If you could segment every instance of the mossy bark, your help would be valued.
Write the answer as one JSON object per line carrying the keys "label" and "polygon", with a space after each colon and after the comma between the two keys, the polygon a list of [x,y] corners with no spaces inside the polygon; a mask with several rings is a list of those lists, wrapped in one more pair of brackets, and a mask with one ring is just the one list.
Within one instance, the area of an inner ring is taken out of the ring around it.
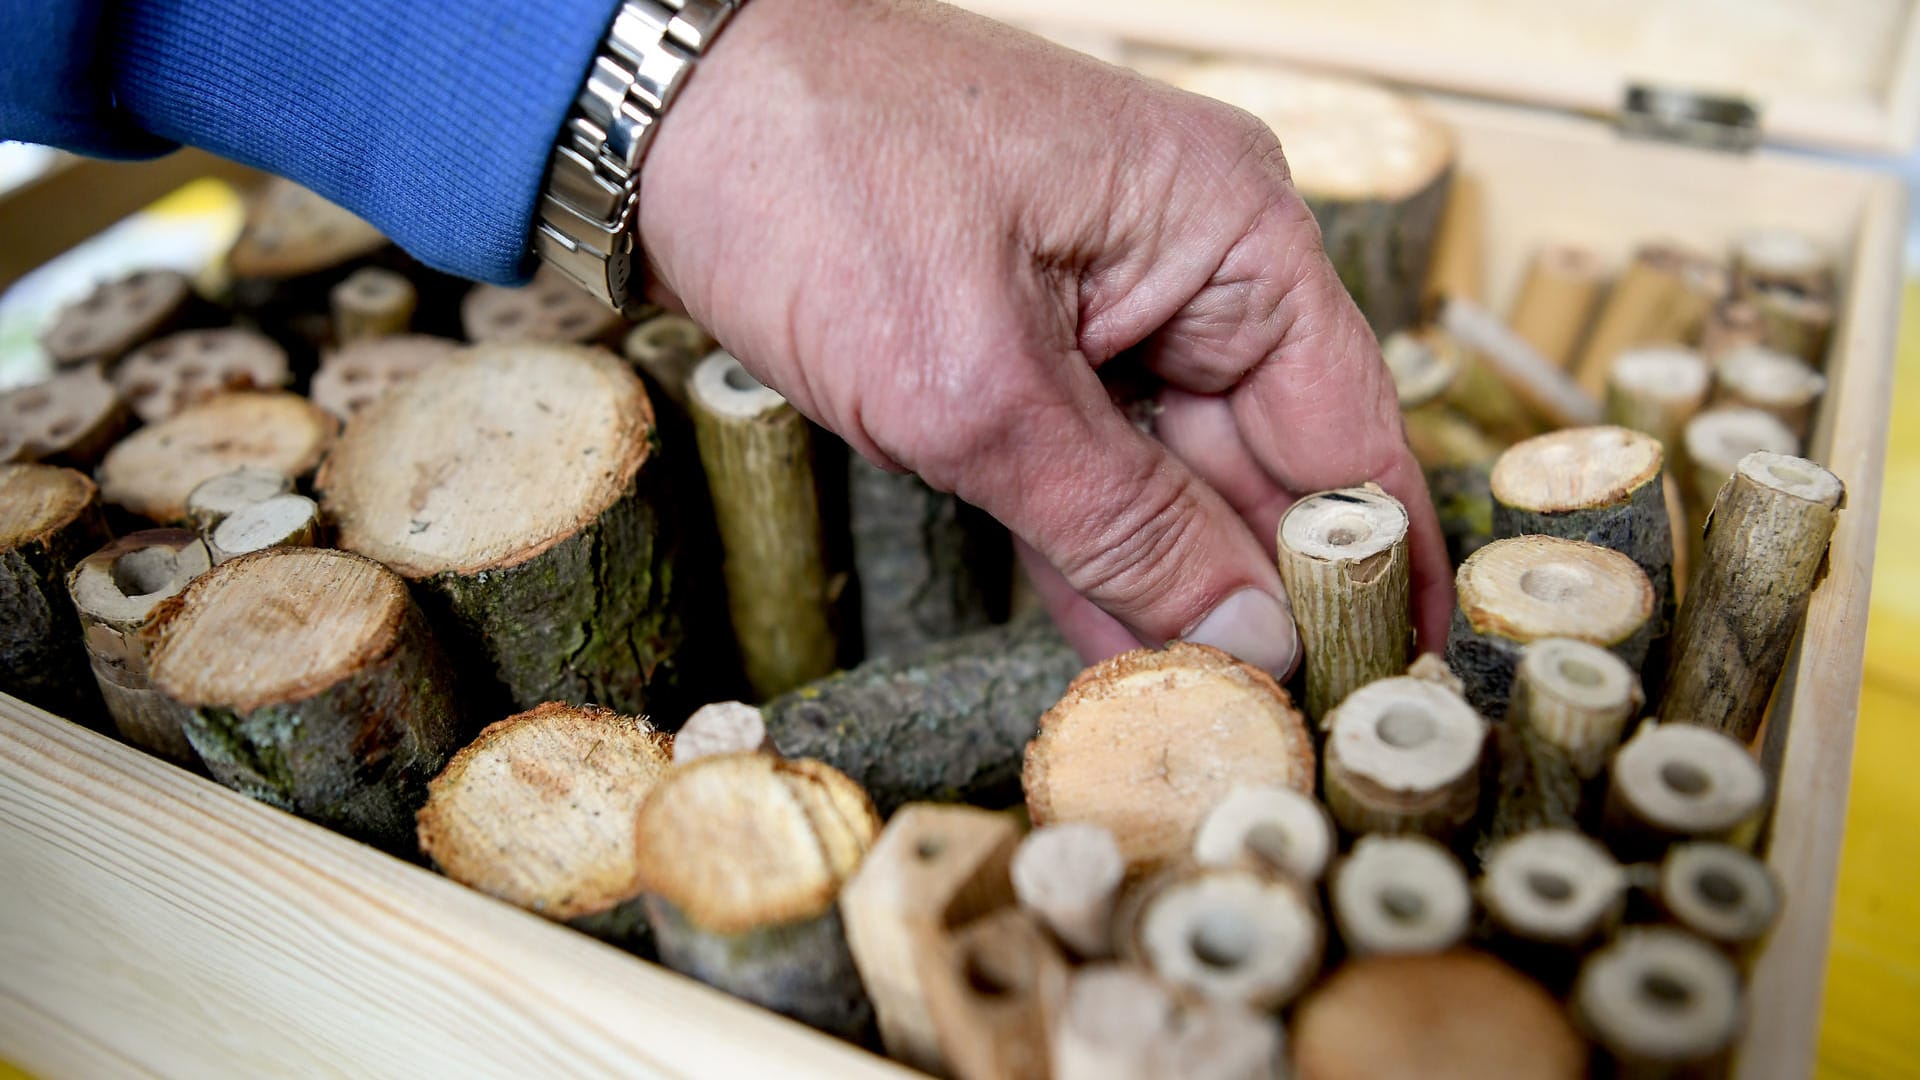
{"label": "mossy bark", "polygon": [[1043,613],[1035,612],[1010,622],[932,646],[913,656],[881,658],[814,682],[763,706],[769,734],[778,750],[789,757],[816,757],[841,770],[867,790],[883,817],[905,802],[924,801],[1011,805],[1019,800],[1023,755],[1043,713],[1057,702],[1084,663]]}
{"label": "mossy bark", "polygon": [[66,719],[98,728],[105,723],[105,709],[90,669],[78,618],[64,579],[75,564],[108,541],[109,535],[97,498],[59,528],[0,553],[0,690]]}
{"label": "mossy bark", "polygon": [[1403,199],[1349,199],[1304,193],[1321,230],[1323,245],[1340,278],[1379,338],[1417,323],[1427,275],[1452,179],[1452,169],[1446,168],[1425,186]]}
{"label": "mossy bark", "polygon": [[1007,531],[990,517],[949,494],[936,491],[912,473],[892,473],[850,453],[848,478],[849,518],[866,658],[906,655],[943,640],[986,627],[1005,615],[1010,588],[1011,548]]}
{"label": "mossy bark", "polygon": [[668,901],[652,896],[645,901],[662,963],[683,974],[828,1033],[856,1042],[871,1041],[873,1010],[849,950],[837,907],[814,917],[733,934],[721,934],[702,929]]}
{"label": "mossy bark", "polygon": [[406,858],[415,852],[415,814],[425,802],[428,784],[470,732],[461,720],[448,665],[431,638],[425,619],[409,604],[388,654],[311,696],[243,711],[212,705],[195,705],[185,725],[186,737],[215,779],[228,787]]}

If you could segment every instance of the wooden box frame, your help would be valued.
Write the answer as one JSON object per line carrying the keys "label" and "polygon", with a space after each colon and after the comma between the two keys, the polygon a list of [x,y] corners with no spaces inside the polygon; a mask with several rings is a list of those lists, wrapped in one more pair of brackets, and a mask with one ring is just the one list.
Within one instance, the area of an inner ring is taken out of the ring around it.
{"label": "wooden box frame", "polygon": [[[0,695],[0,1055],[47,1077],[257,1075],[293,1072],[375,1076],[913,1076],[898,1067],[236,794]],[[1493,105],[1435,102],[1459,133],[1461,167],[1485,189],[1491,300],[1502,310],[1534,245],[1546,239],[1579,240],[1619,257],[1638,239],[1662,235],[1714,248],[1755,224],[1795,226],[1839,253],[1844,300],[1811,449],[1850,489],[1829,561],[1771,714],[1763,753],[1779,789],[1766,856],[1789,887],[1784,920],[1754,972],[1749,1025],[1737,1059],[1744,1077],[1807,1075],[1812,1068],[1863,653],[1884,453],[1905,214],[1904,189],[1891,177],[1773,152],[1740,156],[1620,139],[1602,123]]]}

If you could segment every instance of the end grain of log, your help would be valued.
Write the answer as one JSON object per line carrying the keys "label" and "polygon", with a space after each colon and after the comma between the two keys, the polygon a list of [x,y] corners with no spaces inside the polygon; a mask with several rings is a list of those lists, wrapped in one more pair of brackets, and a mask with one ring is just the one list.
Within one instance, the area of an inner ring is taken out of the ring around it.
{"label": "end grain of log", "polygon": [[1758,311],[1761,324],[1761,344],[1776,351],[1800,358],[1819,370],[1825,370],[1827,347],[1837,313],[1831,299],[1807,296],[1783,290],[1768,289],[1751,292],[1746,299]]}
{"label": "end grain of log", "polygon": [[1588,249],[1571,245],[1548,245],[1536,251],[1507,317],[1513,332],[1529,344],[1551,363],[1564,371],[1569,367],[1601,301],[1607,282],[1607,268],[1600,258]]}
{"label": "end grain of log", "polygon": [[1464,940],[1475,905],[1463,866],[1451,852],[1426,836],[1363,836],[1335,871],[1328,894],[1334,924],[1348,952],[1355,956],[1442,952]]}
{"label": "end grain of log", "polygon": [[1275,784],[1310,792],[1314,784],[1315,755],[1304,719],[1272,676],[1208,646],[1176,643],[1163,650],[1134,650],[1087,668],[1041,720],[1039,735],[1028,745],[1022,777],[1030,816],[1036,825],[1084,820],[1109,828],[1131,867],[1148,868],[1185,852],[1201,819],[1229,791],[1248,784]]}
{"label": "end grain of log", "polygon": [[1121,958],[1146,967],[1178,993],[1198,1000],[1241,1005],[1260,1010],[1276,1009],[1294,999],[1319,973],[1326,934],[1311,889],[1297,882],[1236,868],[1188,868],[1167,870],[1136,885],[1125,899],[1115,925]]}
{"label": "end grain of log", "polygon": [[433,779],[417,819],[418,847],[444,874],[466,886],[625,947],[641,948],[648,938],[637,880],[634,819],[648,792],[669,767],[667,741],[644,720],[596,707],[549,703],[489,725]]}
{"label": "end grain of log", "polygon": [[847,930],[847,941],[877,1018],[881,1040],[889,1055],[923,1071],[942,1072],[946,1059],[928,1002],[926,959],[951,930],[1015,903],[1009,868],[1020,838],[1017,823],[1008,815],[970,807],[911,804],[897,811],[840,895],[838,907]]}
{"label": "end grain of log", "polygon": [[1116,841],[1106,829],[1086,822],[1041,826],[1021,841],[1010,866],[1011,883],[1019,903],[1041,921],[1074,956],[1084,961],[1109,958],[1113,951],[1111,916],[1127,868]]}
{"label": "end grain of log", "polygon": [[1566,639],[1544,639],[1526,647],[1517,667],[1506,724],[1499,734],[1497,805],[1480,847],[1532,829],[1547,827],[1577,828],[1591,819],[1598,800],[1594,784],[1644,702],[1638,679],[1617,656],[1592,644]]}
{"label": "end grain of log", "polygon": [[1760,346],[1748,346],[1723,353],[1715,363],[1715,404],[1755,408],[1776,417],[1803,444],[1808,434],[1816,407],[1826,388],[1826,379],[1800,359]]}
{"label": "end grain of log", "polygon": [[627,365],[603,351],[538,343],[477,346],[391,390],[351,424],[317,479],[324,514],[336,525],[338,545],[386,563],[414,584],[472,692],[493,683],[506,703],[521,710],[549,700],[594,701],[628,714],[670,715],[681,679],[684,597],[674,573],[680,545],[653,436],[653,412],[638,378]]}
{"label": "end grain of log", "polygon": [[324,354],[310,384],[310,396],[313,402],[347,422],[395,387],[410,380],[425,369],[460,352],[461,344],[450,339],[418,334],[397,334],[389,336],[364,338]]}
{"label": "end grain of log", "polygon": [[109,537],[94,483],[79,472],[45,464],[0,465],[0,689],[51,713],[81,723],[99,723],[102,707],[82,643],[82,630],[64,582],[71,569]]}
{"label": "end grain of log", "polygon": [[1693,340],[1713,306],[1721,300],[1727,290],[1724,271],[1706,257],[1669,244],[1651,244],[1637,251],[1614,285],[1597,314],[1592,330],[1573,368],[1581,386],[1597,397],[1604,389],[1607,372],[1616,357],[1627,349],[1648,344],[1680,344]]}
{"label": "end grain of log", "polygon": [[474,287],[461,302],[461,321],[467,339],[477,343],[531,343],[617,346],[628,325],[622,315],[597,299],[551,265],[542,264],[528,285],[513,287],[484,284]]}
{"label": "end grain of log", "polygon": [[279,392],[232,392],[218,395],[160,422],[143,428],[117,444],[106,456],[99,471],[103,497],[139,515],[164,523],[185,519],[189,494],[203,481],[243,466],[273,470],[297,479],[313,471],[333,442],[340,425],[334,417],[296,395]]}
{"label": "end grain of log", "polygon": [[1672,665],[1659,714],[1663,720],[1705,725],[1750,743],[1760,727],[1767,702],[1826,561],[1827,550],[1845,494],[1842,481],[1814,461],[1758,451],[1742,458],[1715,502],[1703,543],[1704,553],[1676,628]]}
{"label": "end grain of log", "polygon": [[888,472],[849,451],[847,479],[848,519],[866,657],[902,655],[992,624],[1008,605],[1012,548],[1006,530],[985,513],[944,492],[937,491],[913,474]]}
{"label": "end grain of log", "polygon": [[1193,860],[1201,866],[1251,865],[1266,872],[1289,876],[1306,883],[1319,882],[1335,849],[1334,825],[1324,805],[1310,795],[1285,786],[1254,785],[1234,788],[1207,813],[1196,830],[1193,847]]}
{"label": "end grain of log", "polygon": [[228,517],[245,508],[278,496],[291,493],[293,486],[291,478],[280,472],[248,466],[242,466],[203,481],[190,491],[186,504],[187,523],[204,537]]}
{"label": "end grain of log", "polygon": [[1698,566],[1705,520],[1719,493],[1746,454],[1762,450],[1787,456],[1800,453],[1800,442],[1778,419],[1757,409],[1729,406],[1708,408],[1689,421],[1683,435],[1685,469],[1682,490],[1687,506],[1691,564]]}
{"label": "end grain of log", "polygon": [[624,337],[622,354],[649,377],[665,394],[670,402],[683,413],[691,411],[687,386],[695,367],[718,347],[714,339],[699,325],[684,315],[661,314],[638,324]]}
{"label": "end grain of log", "polygon": [[1760,766],[1740,743],[1710,728],[1680,723],[1646,725],[1620,748],[1611,765],[1601,833],[1622,857],[1638,858],[1656,855],[1675,839],[1722,839],[1732,836],[1764,810],[1769,788]]}
{"label": "end grain of log", "polygon": [[41,382],[0,393],[0,462],[45,462],[87,468],[98,462],[131,423],[131,416],[95,363],[59,372]]}
{"label": "end grain of log", "polygon": [[95,361],[112,364],[137,346],[184,324],[209,320],[213,309],[195,295],[188,277],[178,271],[146,269],[98,284],[87,296],[68,305],[57,312],[40,339],[43,348],[58,365],[69,366]]}
{"label": "end grain of log", "polygon": [[211,329],[185,331],[154,340],[133,351],[116,368],[112,379],[116,390],[145,423],[157,423],[225,391],[280,389],[291,380],[286,350],[265,335],[233,326]]}
{"label": "end grain of log", "polygon": [[1515,670],[1525,645],[1548,637],[1570,637],[1607,648],[1637,672],[1646,657],[1656,610],[1656,595],[1646,574],[1627,555],[1581,541],[1530,535],[1494,541],[1471,556],[1456,573],[1457,604],[1446,650],[1448,665],[1466,686],[1466,699],[1484,716],[1497,721],[1506,715]]}
{"label": "end grain of log", "polygon": [[329,291],[329,299],[335,344],[343,346],[357,341],[405,333],[410,328],[418,302],[418,293],[412,282],[398,272],[378,267],[365,267],[355,271]]}
{"label": "end grain of log", "polygon": [[1781,290],[1812,297],[1829,297],[1833,290],[1832,259],[1818,244],[1804,233],[1782,228],[1767,228],[1748,232],[1735,239],[1732,252],[1733,282],[1736,294],[1744,296],[1760,291]]}
{"label": "end grain of log", "polygon": [[815,761],[789,761],[763,754],[714,755],[671,770],[656,783],[634,821],[639,877],[662,962],[677,971],[832,1034],[856,1040],[870,1028],[874,1016],[848,948],[835,900],[880,832],[880,823],[864,793],[844,775]]}
{"label": "end grain of log", "polygon": [[709,703],[692,713],[672,738],[672,759],[675,764],[684,764],[700,758],[720,754],[756,752],[775,753],[762,713],[757,707],[736,701]]}
{"label": "end grain of log", "polygon": [[1426,680],[1403,676],[1373,682],[1350,695],[1329,715],[1325,754],[1324,793],[1335,820],[1347,833],[1419,833],[1447,841],[1471,823],[1479,807],[1481,759],[1488,732],[1487,723],[1456,693]]}
{"label": "end grain of log", "polygon": [[729,611],[749,682],[760,699],[775,697],[834,670],[837,645],[830,619],[824,536],[809,422],[777,392],[759,383],[730,353],[714,352],[696,367],[688,389],[697,441],[719,529]]}
{"label": "end grain of log", "polygon": [[1668,920],[1703,939],[1730,951],[1738,961],[1750,953],[1778,921],[1783,901],[1783,885],[1769,867],[1754,855],[1729,845],[1707,842],[1674,844],[1660,864],[1654,899]]}
{"label": "end grain of log", "polygon": [[1054,1080],[1160,1080],[1159,1057],[1175,1037],[1176,1003],[1164,985],[1148,973],[1130,966],[1102,963],[1086,965],[1073,973],[1052,1039],[1052,1069]]}
{"label": "end grain of log", "polygon": [[1497,931],[1526,947],[1539,946],[1549,950],[1578,950],[1606,936],[1620,920],[1625,908],[1627,880],[1621,865],[1597,842],[1575,830],[1541,829],[1518,835],[1493,846],[1485,860],[1479,886],[1480,899]]}
{"label": "end grain of log", "polygon": [[1047,1080],[1050,1075],[1050,1035],[1064,1004],[1071,969],[1051,939],[1027,912],[1008,906],[955,929],[925,955],[928,1006],[950,1076],[957,1080]]}
{"label": "end grain of log", "polygon": [[425,800],[427,785],[469,733],[456,704],[450,670],[400,577],[376,563],[341,551],[285,547],[243,556],[206,573],[165,604],[155,620],[149,662],[153,687],[193,711],[185,733],[214,778],[231,788],[396,853],[416,851],[414,814]]}
{"label": "end grain of log", "polygon": [[1611,1076],[1715,1075],[1742,1026],[1743,998],[1736,968],[1723,954],[1685,932],[1665,927],[1632,928],[1585,961],[1574,989],[1572,1005],[1579,1022],[1610,1059]]}
{"label": "end grain of log", "polygon": [[183,529],[156,529],[132,533],[110,543],[77,563],[66,582],[79,618],[91,667],[117,731],[125,741],[182,766],[198,769],[202,762],[184,732],[192,711],[153,688],[149,673],[150,629],[163,602],[175,596],[212,566],[204,541]]}
{"label": "end grain of log", "polygon": [[1589,1049],[1559,1003],[1537,983],[1483,952],[1455,950],[1436,954],[1370,956],[1348,962],[1315,989],[1296,1010],[1291,1028],[1295,1080],[1358,1080],[1389,1077],[1525,1077],[1531,1080],[1577,1080],[1588,1075]]}
{"label": "end grain of log", "polygon": [[312,500],[298,494],[283,494],[242,509],[227,517],[208,535],[208,549],[216,566],[241,555],[280,546],[314,546],[320,523],[318,507]]}
{"label": "end grain of log", "polygon": [[1357,687],[1404,671],[1413,643],[1410,615],[1409,519],[1405,508],[1377,485],[1316,493],[1293,504],[1281,520],[1277,540],[1279,568],[1299,631],[1304,654],[1307,714],[1323,724],[1326,714]]}
{"label": "end grain of log", "polygon": [[1043,713],[1057,702],[1085,663],[1040,610],[1019,619],[934,646],[910,657],[885,657],[827,677],[767,703],[762,709],[773,741],[784,755],[820,758],[848,773],[866,788],[884,814],[907,802],[931,801],[1010,805],[1018,800],[1023,755]]}
{"label": "end grain of log", "polygon": [[1646,346],[1623,351],[1613,362],[1608,377],[1606,416],[1608,423],[1646,433],[1659,441],[1671,472],[1681,460],[1685,426],[1705,405],[1711,385],[1711,370],[1698,352],[1678,346]]}

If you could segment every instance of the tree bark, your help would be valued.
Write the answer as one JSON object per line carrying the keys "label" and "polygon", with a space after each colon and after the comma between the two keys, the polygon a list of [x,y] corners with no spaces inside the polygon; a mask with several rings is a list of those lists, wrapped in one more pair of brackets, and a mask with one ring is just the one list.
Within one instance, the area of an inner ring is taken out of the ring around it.
{"label": "tree bark", "polygon": [[1406,438],[1422,468],[1447,546],[1450,560],[1456,567],[1492,539],[1490,474],[1502,446],[1464,418],[1441,406],[1429,405],[1404,414]]}
{"label": "tree bark", "polygon": [[90,674],[80,626],[64,583],[73,566],[109,538],[94,483],[76,471],[45,465],[0,465],[0,689],[47,711],[82,724],[97,725],[102,719],[102,703]]}
{"label": "tree bark", "polygon": [[1007,531],[988,516],[950,494],[935,491],[913,474],[887,472],[854,453],[848,455],[849,522],[866,657],[905,656],[931,645],[988,626],[1005,613],[1010,585],[1011,549]]}
{"label": "tree bark", "polygon": [[1345,699],[1326,719],[1324,795],[1335,821],[1348,833],[1418,833],[1447,842],[1472,822],[1479,808],[1481,760],[1489,728],[1459,694],[1427,680],[1402,676],[1372,682]]}
{"label": "tree bark", "polygon": [[1404,671],[1413,642],[1410,614],[1409,518],[1403,505],[1375,485],[1317,493],[1292,504],[1280,523],[1277,542],[1279,567],[1303,643],[1307,714],[1323,724],[1328,713],[1357,688]]}
{"label": "tree bark", "polygon": [[279,472],[297,480],[312,472],[331,446],[340,427],[338,419],[290,392],[227,392],[190,407],[164,421],[144,427],[113,447],[98,470],[104,499],[162,524],[185,520],[188,499],[193,489],[206,480],[246,465]]}
{"label": "tree bark", "polygon": [[1334,874],[1328,893],[1333,921],[1350,956],[1442,952],[1455,946],[1466,936],[1474,909],[1472,893],[1460,861],[1442,845],[1425,836],[1362,836]]}
{"label": "tree bark", "polygon": [[149,670],[155,689],[192,710],[185,734],[216,780],[236,790],[403,856],[416,852],[414,815],[426,798],[428,783],[470,733],[456,705],[451,672],[400,578],[377,563],[344,552],[289,547],[247,555],[209,571],[164,605],[155,620]]}
{"label": "tree bark", "polygon": [[1017,801],[1022,755],[1044,712],[1057,701],[1084,664],[1043,612],[931,647],[914,657],[878,659],[825,678],[767,703],[763,708],[772,741],[787,756],[817,757],[848,773],[872,795],[883,814],[911,801],[954,801],[1006,806]]}

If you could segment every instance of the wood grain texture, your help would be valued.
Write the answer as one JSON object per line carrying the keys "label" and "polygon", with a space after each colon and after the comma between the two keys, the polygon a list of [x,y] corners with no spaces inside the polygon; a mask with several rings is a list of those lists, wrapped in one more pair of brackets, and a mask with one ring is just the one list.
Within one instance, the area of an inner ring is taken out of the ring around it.
{"label": "wood grain texture", "polygon": [[0,857],[0,890],[0,1044],[17,1064],[43,1076],[250,1075],[304,1071],[371,1077],[464,1076],[682,1077],[816,1074],[845,1080],[913,1077],[911,1073],[431,874],[255,803],[2,696],[0,700]]}

